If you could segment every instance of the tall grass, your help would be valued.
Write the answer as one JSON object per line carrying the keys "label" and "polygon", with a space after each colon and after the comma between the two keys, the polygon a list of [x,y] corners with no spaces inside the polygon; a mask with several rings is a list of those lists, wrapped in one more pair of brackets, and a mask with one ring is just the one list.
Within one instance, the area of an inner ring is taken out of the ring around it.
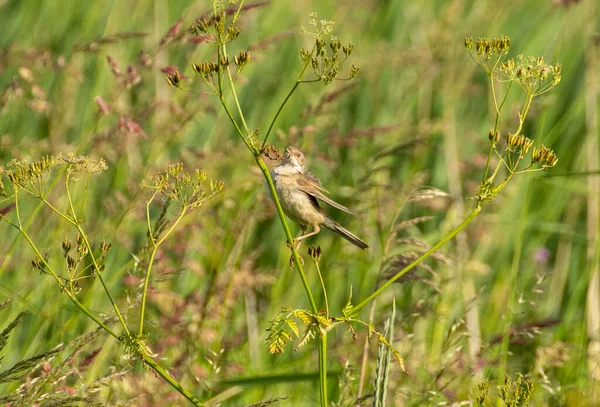
{"label": "tall grass", "polygon": [[[597,404],[597,303],[598,225],[597,149],[598,9],[592,2],[564,5],[548,1],[510,2],[309,2],[276,2],[243,13],[241,35],[230,53],[249,48],[253,59],[234,83],[249,127],[264,132],[303,67],[298,48],[312,44],[296,32],[312,11],[336,22],[337,36],[356,45],[352,61],[362,69],[357,82],[299,87],[280,115],[268,142],[277,146],[296,145],[310,158],[310,168],[341,203],[357,210],[358,218],[332,213],[372,247],[364,254],[326,231],[309,240],[323,249],[320,261],[330,309],[340,311],[347,302],[350,285],[357,303],[375,290],[379,271],[397,270],[446,235],[470,212],[489,146],[487,134],[494,125],[495,113],[486,79],[463,49],[464,37],[511,35],[511,54],[539,55],[563,65],[562,83],[549,94],[536,99],[522,130],[526,136],[553,148],[560,161],[552,172],[514,180],[442,253],[383,292],[372,311],[373,324],[381,330],[396,299],[395,346],[405,360],[408,376],[394,363],[387,379],[387,405],[447,405],[477,398],[479,384],[488,382],[487,406],[501,399],[506,374],[515,381],[519,372],[534,383],[531,405],[580,405],[581,398]],[[25,1],[0,4],[0,163],[71,151],[107,159],[108,170],[88,188],[83,223],[99,244],[104,237],[113,244],[105,265],[105,282],[132,323],[138,319],[137,297],[144,275],[136,256],[146,242],[145,202],[151,196],[139,185],[146,176],[180,160],[188,168],[204,168],[211,177],[225,181],[223,193],[186,219],[157,253],[146,307],[148,344],[168,371],[199,398],[229,405],[277,402],[282,405],[318,405],[317,351],[308,347],[271,356],[265,344],[269,322],[284,306],[309,308],[301,283],[289,266],[289,250],[261,175],[216,100],[197,92],[202,84],[189,63],[207,59],[213,50],[209,44],[160,40],[182,16],[182,30],[211,6],[206,2],[178,2],[167,7],[159,2],[72,4],[45,2],[34,8]],[[75,339],[96,327],[61,295],[54,282],[29,266],[35,255],[16,231],[4,222],[0,224],[0,297],[16,297],[2,312],[1,330],[25,310],[3,351],[1,370]],[[131,400],[134,405],[184,405],[184,399],[127,356],[117,341],[95,336],[84,350],[90,359],[61,384],[66,391],[127,370],[102,388],[100,399],[108,405]],[[376,375],[377,345],[338,329],[328,333],[329,400],[345,406],[374,391],[369,381]],[[61,258],[63,238],[76,239],[69,227],[32,199],[22,201],[22,220],[34,241],[53,259]],[[111,305],[96,280],[82,285],[82,304],[97,313],[110,313]],[[315,264],[306,260],[304,267],[317,304],[324,304]],[[161,70],[171,64],[182,72],[184,93],[170,88]],[[499,129],[515,128],[518,98],[510,95]],[[364,390],[359,396],[357,383],[363,358],[367,359]],[[94,99],[98,95],[112,108],[104,116]],[[22,382],[0,386],[0,394],[12,393]],[[123,76],[116,77],[106,59],[110,55]],[[397,215],[398,237],[386,242]],[[60,200],[65,191],[58,185],[49,197]],[[133,64],[142,82],[126,72]],[[367,321],[371,310],[365,306],[359,315]],[[74,186],[80,194],[85,188],[84,178]],[[151,216],[158,216],[160,208],[152,205]],[[384,257],[398,261],[383,264]]]}

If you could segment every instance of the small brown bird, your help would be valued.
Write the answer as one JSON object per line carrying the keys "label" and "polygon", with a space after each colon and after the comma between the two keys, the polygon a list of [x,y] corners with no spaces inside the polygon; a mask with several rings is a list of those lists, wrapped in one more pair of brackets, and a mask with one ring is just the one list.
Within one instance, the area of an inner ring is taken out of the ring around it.
{"label": "small brown bird", "polygon": [[[284,212],[292,220],[301,225],[302,235],[295,239],[296,246],[301,240],[319,233],[321,226],[330,229],[361,249],[369,248],[367,244],[328,216],[318,204],[319,200],[347,213],[354,214],[348,208],[330,199],[323,193],[329,193],[321,184],[318,178],[306,170],[306,161],[302,152],[294,147],[286,147],[284,157],[281,163],[273,168],[271,175]],[[312,226],[314,231],[307,233],[308,226]]]}

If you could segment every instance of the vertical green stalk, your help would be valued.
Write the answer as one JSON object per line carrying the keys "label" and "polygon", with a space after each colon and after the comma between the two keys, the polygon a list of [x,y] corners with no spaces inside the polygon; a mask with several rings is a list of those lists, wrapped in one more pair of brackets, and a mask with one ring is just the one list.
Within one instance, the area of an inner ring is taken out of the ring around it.
{"label": "vertical green stalk", "polygon": [[147,294],[149,283],[151,271],[153,264],[155,256],[159,247],[171,233],[179,223],[184,216],[187,210],[187,206],[184,206],[180,214],[163,236],[161,239],[156,242],[152,236],[152,232],[151,227],[149,230],[152,241],[151,242],[153,246],[147,268],[146,273],[142,295],[141,310],[140,310],[139,335],[142,336],[144,324],[146,303],[147,299]]}
{"label": "vertical green stalk", "polygon": [[322,331],[318,339],[319,359],[319,368],[320,390],[320,397],[321,407],[328,407],[327,376],[327,370],[326,366],[327,358],[327,332]]}
{"label": "vertical green stalk", "polygon": [[276,192],[274,184],[267,166],[263,159],[259,156],[257,156],[256,161],[266,180],[278,213],[282,227],[283,227],[287,242],[291,249],[293,259],[304,287],[311,306],[312,312],[316,314],[318,312],[318,308],[311,290],[299,256],[296,248],[293,247],[293,238],[289,228],[280,202]]}

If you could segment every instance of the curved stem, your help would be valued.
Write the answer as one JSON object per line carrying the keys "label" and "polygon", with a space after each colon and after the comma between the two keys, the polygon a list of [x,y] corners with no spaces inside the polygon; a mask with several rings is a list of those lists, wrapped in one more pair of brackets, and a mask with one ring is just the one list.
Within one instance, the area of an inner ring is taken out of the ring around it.
{"label": "curved stem", "polygon": [[533,96],[531,93],[527,93],[526,99],[522,110],[519,119],[519,126],[517,130],[514,135],[518,136],[522,130],[523,124],[527,115],[532,102]]}
{"label": "curved stem", "polygon": [[[288,244],[290,246],[294,262],[310,303],[312,311],[315,315],[319,312],[303,268],[300,258],[296,249],[292,246],[293,239],[287,223],[269,171],[263,159],[258,154],[256,161],[264,176],[267,182],[283,228],[285,233]],[[321,332],[319,339],[319,363],[320,393],[321,407],[327,407],[327,381],[326,360],[327,332]]]}
{"label": "curved stem", "polygon": [[463,221],[463,222],[459,225],[443,239],[426,252],[416,260],[397,273],[359,304],[351,309],[351,315],[355,315],[361,309],[380,294],[388,287],[405,274],[448,242],[470,223],[478,214],[481,210],[482,206],[477,205],[469,215]]}
{"label": "curved stem", "polygon": [[301,80],[310,62],[306,62],[304,66],[297,79],[294,85],[287,95],[283,102],[279,107],[279,108],[271,122],[269,127],[266,133],[262,144],[261,149],[264,148],[267,142],[268,138],[277,119],[287,102],[290,98],[299,85],[304,81]]}
{"label": "curved stem", "polygon": [[236,129],[242,140],[250,151],[256,156],[258,156],[259,152],[258,151],[247,139],[237,123],[233,117],[230,111],[222,94],[220,94],[219,97],[222,104],[230,120],[233,124]]}
{"label": "curved stem", "polygon": [[196,406],[200,407],[205,405],[196,398],[188,391],[179,384],[168,372],[155,362],[151,357],[145,356],[142,361],[154,370],[154,371],[166,381],[176,390],[192,403]]}
{"label": "curved stem", "polygon": [[[249,129],[244,117],[235,89],[233,85],[233,79],[229,65],[228,67],[227,65],[226,70],[231,89],[233,98],[239,114],[247,136],[249,133]],[[222,46],[222,52],[224,57],[227,57],[226,45],[224,43]]]}
{"label": "curved stem", "polygon": [[292,256],[300,277],[310,303],[311,307],[313,313],[318,313],[318,309],[311,290],[299,256],[296,248],[292,247],[293,243],[293,239],[277,194],[275,188],[274,184],[269,171],[263,159],[259,156],[256,156],[256,161],[266,180],[270,191],[285,234],[288,245],[291,247]]}
{"label": "curved stem", "polygon": [[152,240],[153,247],[147,267],[143,290],[142,294],[142,298],[140,314],[139,331],[139,335],[142,336],[143,334],[144,321],[146,304],[147,300],[147,294],[149,283],[151,271],[156,254],[159,247],[166,239],[172,232],[184,216],[187,210],[187,206],[183,206],[181,213],[175,221],[171,226],[165,233],[162,238],[155,242]]}
{"label": "curved stem", "polygon": [[119,340],[119,336],[110,328],[105,324],[82,304],[77,299],[67,288],[63,283],[57,274],[47,262],[25,230],[20,226],[12,222],[2,215],[0,213],[0,219],[5,220],[8,224],[17,229],[22,236],[23,236],[50,274],[57,282],[61,291],[64,292],[75,305],[90,318],[112,336]]}
{"label": "curved stem", "polygon": [[66,191],[68,200],[72,213],[72,217],[70,218],[53,206],[44,198],[40,197],[52,210],[70,223],[75,227],[82,238],[87,249],[95,271],[102,286],[109,299],[122,326],[127,335],[131,335],[123,317],[104,280],[101,274],[99,264],[93,253],[93,249],[77,218],[74,207],[68,184],[69,180],[68,174],[66,177]]}
{"label": "curved stem", "polygon": [[324,296],[326,310],[326,314],[328,318],[329,316],[329,309],[327,293],[326,289],[318,261],[314,261],[320,281],[322,288]]}
{"label": "curved stem", "polygon": [[506,100],[510,90],[513,82],[510,82],[508,86],[502,101],[500,105],[498,105],[493,76],[494,70],[488,73],[493,100],[496,114],[494,129],[492,134],[492,138],[490,141],[490,147],[483,176],[482,182],[486,183],[488,179],[488,176],[491,160],[496,143],[495,140],[495,136],[499,128],[500,112]]}

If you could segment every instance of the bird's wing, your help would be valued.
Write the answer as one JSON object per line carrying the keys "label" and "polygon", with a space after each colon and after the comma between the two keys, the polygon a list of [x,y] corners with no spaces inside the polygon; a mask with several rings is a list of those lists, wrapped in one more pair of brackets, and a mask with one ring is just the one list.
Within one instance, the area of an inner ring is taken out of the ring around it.
{"label": "bird's wing", "polygon": [[327,193],[328,195],[329,191],[324,188],[321,183],[319,179],[313,173],[309,172],[305,172],[303,175],[312,183],[313,183],[316,188],[322,192]]}
{"label": "bird's wing", "polygon": [[322,191],[327,193],[327,190],[323,187],[321,185],[318,179],[313,174],[307,173],[302,176],[297,177],[297,183],[300,190],[313,197],[338,209],[348,213],[353,214],[353,212],[348,208],[332,200],[322,193]]}

